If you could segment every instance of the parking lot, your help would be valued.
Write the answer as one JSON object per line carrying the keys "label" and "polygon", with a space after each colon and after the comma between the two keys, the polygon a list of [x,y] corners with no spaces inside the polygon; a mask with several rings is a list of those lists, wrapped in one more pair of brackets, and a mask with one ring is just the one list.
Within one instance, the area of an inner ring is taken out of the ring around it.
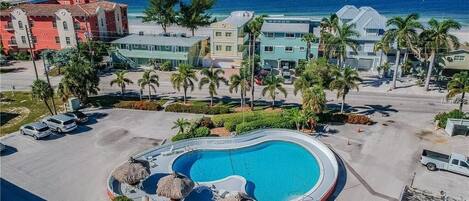
{"label": "parking lot", "polygon": [[175,120],[182,117],[191,119],[197,115],[157,112],[153,112],[113,109],[111,110],[96,110],[87,112],[91,117],[89,121],[72,132],[65,134],[55,134],[41,140],[35,140],[29,136],[22,136],[17,133],[8,135],[0,141],[9,147],[2,153],[1,162],[1,201],[46,200],[68,201],[77,200],[106,200],[106,187],[107,177],[115,167],[126,160],[129,156],[159,144],[177,131],[171,129]]}

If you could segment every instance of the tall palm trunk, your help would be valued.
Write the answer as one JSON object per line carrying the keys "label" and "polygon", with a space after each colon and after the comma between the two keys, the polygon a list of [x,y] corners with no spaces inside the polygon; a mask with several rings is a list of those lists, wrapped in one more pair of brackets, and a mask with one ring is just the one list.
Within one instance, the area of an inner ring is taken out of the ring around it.
{"label": "tall palm trunk", "polygon": [[254,108],[254,85],[255,85],[254,81],[255,63],[255,53],[256,37],[254,33],[253,38],[252,56],[251,60],[252,58],[251,66],[252,64],[251,75],[251,104],[250,106],[252,111]]}
{"label": "tall palm trunk", "polygon": [[243,90],[241,90],[241,98],[240,103],[241,101],[241,107],[245,106],[244,105],[244,97]]}
{"label": "tall palm trunk", "polygon": [[125,85],[121,85],[121,95],[124,95],[125,87]]}
{"label": "tall palm trunk", "polygon": [[[272,108],[275,108],[275,99],[276,99],[276,97],[275,94],[272,97],[273,100],[272,100]],[[274,92],[275,93],[275,92]]]}
{"label": "tall palm trunk", "polygon": [[309,42],[307,42],[307,48],[306,52],[307,56],[307,59],[309,62],[311,57],[310,56],[311,52],[310,54],[311,43]]}
{"label": "tall palm trunk", "polygon": [[341,113],[345,112],[344,111],[345,97],[345,92],[342,96],[341,107]]}
{"label": "tall palm trunk", "polygon": [[184,87],[184,94],[183,99],[183,103],[186,104],[186,99],[187,91],[187,87]]}
{"label": "tall palm trunk", "polygon": [[151,100],[151,88],[152,87],[148,86],[149,90],[148,88],[149,92],[149,97],[148,98],[150,102]]}
{"label": "tall palm trunk", "polygon": [[463,112],[462,111],[464,103],[465,93],[466,92],[463,92],[461,97],[461,101],[459,107],[459,111]]}
{"label": "tall palm trunk", "polygon": [[43,99],[43,100],[51,115],[55,115],[54,114],[51,108],[48,103],[47,99]]}
{"label": "tall palm trunk", "polygon": [[210,105],[212,108],[213,104],[213,94],[210,94]]}
{"label": "tall palm trunk", "polygon": [[196,35],[195,34],[195,29],[191,29],[192,36]]}
{"label": "tall palm trunk", "polygon": [[401,52],[399,48],[397,48],[396,59],[394,68],[393,77],[392,89],[395,89],[396,88],[397,74],[399,66],[400,52],[401,54]]}
{"label": "tall palm trunk", "polygon": [[434,65],[436,55],[436,51],[434,50],[431,51],[430,63],[427,74],[425,84],[425,90],[429,91],[430,78],[431,80],[431,75]]}

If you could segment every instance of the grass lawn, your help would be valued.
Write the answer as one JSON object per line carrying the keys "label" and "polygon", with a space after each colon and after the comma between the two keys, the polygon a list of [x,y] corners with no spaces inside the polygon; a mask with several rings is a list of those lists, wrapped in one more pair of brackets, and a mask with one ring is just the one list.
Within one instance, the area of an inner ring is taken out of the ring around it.
{"label": "grass lawn", "polygon": [[[119,96],[101,95],[103,96],[99,96],[89,97],[89,103],[90,105],[95,107],[110,108],[114,108],[116,104],[117,104],[123,101],[140,101],[139,97],[123,97]],[[158,99],[152,99],[152,101],[156,101],[157,102],[161,105],[165,104],[168,100]],[[143,99],[143,101],[147,101],[149,99]]]}
{"label": "grass lawn", "polygon": [[[48,110],[43,101],[34,99],[31,98],[31,93],[27,92],[14,92],[14,94],[11,92],[2,92],[3,96],[0,105],[1,121],[0,132],[0,136],[2,136],[16,131],[24,124],[30,123],[38,120],[42,117],[50,114]],[[58,111],[59,110],[63,109],[63,103],[58,99],[55,100]]]}

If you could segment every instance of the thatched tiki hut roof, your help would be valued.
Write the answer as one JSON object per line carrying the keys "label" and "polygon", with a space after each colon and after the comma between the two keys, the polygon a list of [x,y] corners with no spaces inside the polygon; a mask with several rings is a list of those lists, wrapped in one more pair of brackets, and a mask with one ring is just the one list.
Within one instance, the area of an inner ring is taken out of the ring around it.
{"label": "thatched tiki hut roof", "polygon": [[231,192],[224,197],[225,198],[218,199],[218,201],[253,201],[255,200],[249,197],[249,196],[244,193],[238,192]]}
{"label": "thatched tiki hut roof", "polygon": [[157,188],[157,195],[169,198],[172,200],[180,200],[186,197],[191,192],[195,185],[193,181],[186,177],[182,175],[176,173],[172,173],[172,174],[166,176],[162,178],[158,181]]}
{"label": "thatched tiki hut roof", "polygon": [[139,184],[140,181],[144,179],[150,175],[150,167],[148,161],[134,159],[131,157],[128,161],[117,168],[112,174],[113,177],[117,180],[122,183],[125,183],[133,186]]}

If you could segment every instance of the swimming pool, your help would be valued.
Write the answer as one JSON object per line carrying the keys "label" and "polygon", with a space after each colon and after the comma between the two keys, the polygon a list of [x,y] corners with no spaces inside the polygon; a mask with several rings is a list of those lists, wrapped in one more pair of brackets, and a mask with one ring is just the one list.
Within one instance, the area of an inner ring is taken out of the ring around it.
{"label": "swimming pool", "polygon": [[246,191],[249,195],[260,201],[282,201],[294,199],[302,196],[317,184],[320,177],[320,170],[319,163],[313,155],[301,145],[291,142],[277,140],[275,141],[267,141],[248,147],[234,149],[216,150],[199,150],[188,152],[176,158],[172,165],[173,170],[188,176],[193,180],[197,182],[205,182],[223,179],[231,175],[238,175],[243,177],[247,180]]}

